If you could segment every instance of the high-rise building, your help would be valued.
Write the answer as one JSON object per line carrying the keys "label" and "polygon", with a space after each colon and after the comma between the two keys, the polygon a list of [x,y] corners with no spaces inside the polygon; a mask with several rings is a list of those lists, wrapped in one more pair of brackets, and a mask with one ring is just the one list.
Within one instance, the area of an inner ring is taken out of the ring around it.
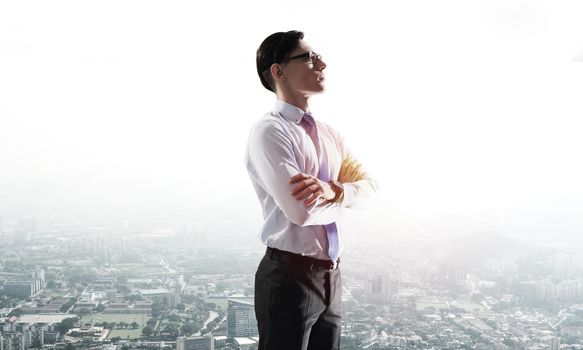
{"label": "high-rise building", "polygon": [[36,280],[36,279],[40,280],[42,286],[44,286],[46,281],[45,278],[45,271],[42,267],[38,266],[37,266],[34,271],[31,272],[31,277]]}
{"label": "high-rise building", "polygon": [[377,273],[373,275],[368,279],[365,294],[366,301],[370,303],[387,303],[389,300],[389,282],[388,273],[384,272],[382,273]]}
{"label": "high-rise building", "polygon": [[389,293],[389,299],[390,301],[394,301],[397,297],[399,292],[400,287],[400,283],[399,280],[395,280],[389,280],[389,287],[388,285]]}
{"label": "high-rise building", "polygon": [[214,340],[212,336],[197,336],[187,337],[183,336],[177,338],[176,345],[176,350],[214,350]]}
{"label": "high-rise building", "polygon": [[228,338],[258,336],[257,321],[255,315],[253,303],[246,302],[232,299],[229,299],[228,303],[227,318],[227,322],[228,326],[227,333]]}
{"label": "high-rise building", "polygon": [[555,299],[557,295],[556,287],[554,283],[550,281],[544,280],[546,281],[540,281],[536,283],[536,297],[541,300],[550,301]]}
{"label": "high-rise building", "polygon": [[466,266],[462,265],[454,264],[445,264],[440,267],[440,276],[443,281],[451,285],[458,285],[456,286],[463,285],[468,279],[468,272]]}

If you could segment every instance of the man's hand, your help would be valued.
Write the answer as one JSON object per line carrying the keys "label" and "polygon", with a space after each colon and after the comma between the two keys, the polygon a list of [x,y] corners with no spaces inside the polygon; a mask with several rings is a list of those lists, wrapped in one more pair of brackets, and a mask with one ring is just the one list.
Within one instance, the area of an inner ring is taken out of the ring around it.
{"label": "man's hand", "polygon": [[336,194],[328,183],[322,181],[311,175],[300,173],[290,178],[289,183],[292,184],[292,195],[298,200],[305,199],[303,203],[307,206],[311,206],[320,197],[330,201],[335,198]]}
{"label": "man's hand", "polygon": [[362,170],[362,166],[358,161],[354,160],[350,157],[347,157],[342,163],[338,178],[338,182],[344,183],[355,182],[364,179],[368,177],[367,173]]}

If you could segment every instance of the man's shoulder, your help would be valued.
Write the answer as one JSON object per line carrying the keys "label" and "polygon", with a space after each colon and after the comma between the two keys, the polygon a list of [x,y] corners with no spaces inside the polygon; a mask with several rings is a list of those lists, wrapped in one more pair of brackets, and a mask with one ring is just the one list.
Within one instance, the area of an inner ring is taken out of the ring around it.
{"label": "man's shoulder", "polygon": [[262,117],[252,126],[251,131],[252,134],[262,134],[266,132],[275,131],[285,131],[288,127],[287,123],[278,113],[274,112],[268,112]]}
{"label": "man's shoulder", "polygon": [[324,130],[329,133],[335,136],[335,137],[339,137],[340,135],[340,134],[334,127],[327,123],[321,121],[317,121],[319,131],[320,130]]}

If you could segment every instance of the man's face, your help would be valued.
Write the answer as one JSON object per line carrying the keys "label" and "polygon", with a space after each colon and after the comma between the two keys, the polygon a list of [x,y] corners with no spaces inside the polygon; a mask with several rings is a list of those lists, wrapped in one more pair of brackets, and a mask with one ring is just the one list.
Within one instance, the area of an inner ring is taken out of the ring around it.
{"label": "man's face", "polygon": [[297,48],[290,53],[289,57],[299,56],[303,54],[312,53],[311,55],[307,55],[287,61],[283,66],[287,81],[288,86],[293,90],[304,94],[309,95],[320,92],[324,90],[324,80],[325,80],[323,71],[326,67],[325,62],[315,56],[316,55],[308,44],[301,39]]}

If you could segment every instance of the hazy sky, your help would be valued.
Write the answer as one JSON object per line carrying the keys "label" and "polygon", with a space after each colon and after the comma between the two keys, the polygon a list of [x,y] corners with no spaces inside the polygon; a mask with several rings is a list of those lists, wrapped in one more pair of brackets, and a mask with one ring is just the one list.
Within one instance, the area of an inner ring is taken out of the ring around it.
{"label": "hazy sky", "polygon": [[488,229],[574,233],[582,232],[583,188],[582,135],[583,57],[583,5],[576,1],[360,1],[218,1],[3,1],[0,5],[0,215],[37,215],[41,210],[55,217],[90,215],[119,218],[176,214],[199,219],[219,213],[248,216],[259,222],[259,207],[242,161],[249,127],[273,106],[274,96],[261,86],[255,72],[255,50],[264,37],[276,31],[298,29],[327,62],[327,92],[312,99],[313,115],[335,126],[382,187],[381,203],[375,210],[358,218],[383,218],[386,227],[395,232],[429,232],[433,230]]}

